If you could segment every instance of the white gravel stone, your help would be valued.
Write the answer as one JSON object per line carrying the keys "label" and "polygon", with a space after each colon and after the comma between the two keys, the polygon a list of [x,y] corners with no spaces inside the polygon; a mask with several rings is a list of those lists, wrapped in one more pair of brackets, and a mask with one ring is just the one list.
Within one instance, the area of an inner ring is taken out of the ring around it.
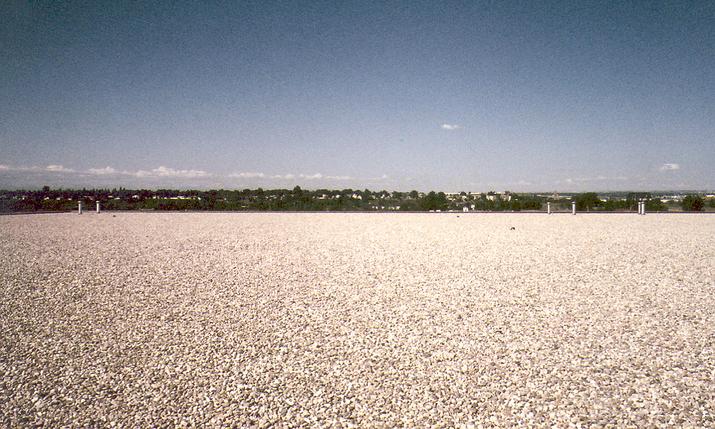
{"label": "white gravel stone", "polygon": [[595,427],[714,427],[715,419],[715,215],[633,215],[429,214],[116,213],[112,216],[41,215],[0,217],[0,426],[95,427],[494,427],[517,426]]}

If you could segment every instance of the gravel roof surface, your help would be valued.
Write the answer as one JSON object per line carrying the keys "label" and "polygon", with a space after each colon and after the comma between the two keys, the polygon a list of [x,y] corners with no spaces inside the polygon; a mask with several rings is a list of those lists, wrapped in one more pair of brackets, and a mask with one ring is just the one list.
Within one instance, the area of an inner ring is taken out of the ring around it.
{"label": "gravel roof surface", "polygon": [[380,214],[340,214],[112,213],[0,216],[0,426],[179,426],[444,427],[567,426],[714,427],[715,419],[715,216],[701,215]]}

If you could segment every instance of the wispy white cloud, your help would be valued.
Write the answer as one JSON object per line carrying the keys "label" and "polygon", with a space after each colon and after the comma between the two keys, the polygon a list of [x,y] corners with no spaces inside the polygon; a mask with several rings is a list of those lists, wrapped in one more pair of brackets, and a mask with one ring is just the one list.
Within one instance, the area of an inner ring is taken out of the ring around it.
{"label": "wispy white cloud", "polygon": [[[373,177],[366,179],[366,181],[371,182],[378,182],[383,181],[389,179],[389,176],[386,174],[384,174],[378,177]],[[407,178],[408,181],[412,179],[411,178]]]}
{"label": "wispy white cloud", "polygon": [[598,175],[600,176],[588,177],[567,178],[562,181],[555,182],[558,184],[563,182],[568,184],[579,183],[599,182],[610,181],[624,181],[629,179],[625,176],[610,176]]}
{"label": "wispy white cloud", "polygon": [[76,171],[73,169],[67,168],[61,165],[48,165],[45,167],[45,171],[53,172],[66,173],[73,173]]}
{"label": "wispy white cloud", "polygon": [[680,169],[680,165],[676,163],[665,163],[659,167],[660,172],[669,171],[673,171],[678,170]]}
{"label": "wispy white cloud", "polygon": [[202,178],[212,176],[208,172],[201,170],[179,170],[163,166],[161,166],[149,171],[141,170],[130,174],[140,178],[147,177],[155,177],[164,178],[168,177],[173,178]]}
{"label": "wispy white cloud", "polygon": [[108,175],[121,174],[121,172],[119,172],[113,168],[108,166],[107,167],[101,168],[91,168],[86,171],[88,174],[95,175]]}
{"label": "wispy white cloud", "polygon": [[[84,171],[81,173],[102,176],[110,176],[114,175],[121,176],[130,176],[140,178],[199,178],[210,177],[213,175],[205,171],[191,169],[183,170],[162,166],[149,170],[140,170],[136,171],[118,170],[110,166],[108,166],[101,168],[91,168]],[[75,172],[75,170],[64,170],[67,172]]]}
{"label": "wispy white cloud", "polygon": [[[14,166],[3,164],[4,165],[0,165],[0,171],[7,172],[25,171],[29,171],[32,167],[26,167]],[[34,167],[37,168],[39,167]]]}
{"label": "wispy white cloud", "polygon": [[307,180],[338,180],[340,181],[353,179],[353,177],[346,175],[325,175],[319,172],[312,174],[303,174],[305,173],[297,174],[290,173],[284,174],[276,174],[272,175],[261,172],[239,172],[237,173],[233,173],[228,175],[229,178],[249,179],[261,179],[284,180],[302,179]]}
{"label": "wispy white cloud", "polygon": [[452,131],[457,130],[462,128],[460,125],[454,124],[443,123],[440,127],[444,130]]}
{"label": "wispy white cloud", "polygon": [[240,173],[235,173],[229,174],[229,176],[227,177],[234,178],[264,178],[267,176],[263,173],[259,172],[238,172]]}
{"label": "wispy white cloud", "polygon": [[162,166],[149,170],[128,171],[124,170],[121,171],[109,166],[98,168],[90,168],[86,170],[78,170],[70,168],[57,164],[51,164],[43,167],[37,166],[12,166],[4,164],[0,166],[0,171],[15,172],[42,173],[46,173],[59,174],[108,176],[115,175],[131,176],[141,178],[153,178],[165,177],[188,178],[199,178],[213,176],[205,171],[192,169],[186,170],[180,170]]}
{"label": "wispy white cloud", "polygon": [[321,173],[316,173],[312,174],[300,174],[296,177],[303,179],[310,180],[319,180],[323,179],[328,180],[349,180],[354,179],[350,176],[344,175],[324,175]]}
{"label": "wispy white cloud", "polygon": [[318,179],[322,179],[323,177],[324,176],[320,173],[317,173],[309,175],[303,174],[301,174],[297,177],[304,179],[311,180]]}
{"label": "wispy white cloud", "polygon": [[63,173],[75,173],[76,170],[62,166],[63,165],[53,164],[42,167],[43,166],[12,166],[2,164],[4,165],[0,165],[0,170],[4,171],[13,172],[40,172]]}
{"label": "wispy white cloud", "polygon": [[[211,173],[203,170],[191,169],[175,169],[170,167],[162,166],[148,170],[140,170],[134,171],[120,170],[110,166],[90,168],[83,170],[68,168],[58,164],[53,164],[45,166],[14,166],[0,163],[0,173],[7,173],[18,172],[32,174],[49,174],[54,176],[59,174],[76,175],[84,177],[89,176],[114,177],[130,177],[142,179],[179,178],[181,179],[223,178],[254,180],[293,180],[300,179],[308,181],[318,180],[342,181],[351,180],[355,178],[347,175],[326,175],[319,172],[311,174],[298,174],[290,173],[273,175],[260,172],[237,172],[225,175]],[[388,177],[384,175],[383,179]]]}

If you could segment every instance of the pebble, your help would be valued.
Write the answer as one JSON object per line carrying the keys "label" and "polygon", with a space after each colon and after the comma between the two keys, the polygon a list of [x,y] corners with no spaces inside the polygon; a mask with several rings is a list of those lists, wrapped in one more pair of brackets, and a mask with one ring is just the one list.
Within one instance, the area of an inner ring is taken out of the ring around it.
{"label": "pebble", "polygon": [[93,427],[553,427],[715,427],[715,216],[648,215],[539,216],[527,214],[496,214],[453,217],[418,214],[256,213],[115,213],[97,215],[56,214],[0,216],[0,426]]}

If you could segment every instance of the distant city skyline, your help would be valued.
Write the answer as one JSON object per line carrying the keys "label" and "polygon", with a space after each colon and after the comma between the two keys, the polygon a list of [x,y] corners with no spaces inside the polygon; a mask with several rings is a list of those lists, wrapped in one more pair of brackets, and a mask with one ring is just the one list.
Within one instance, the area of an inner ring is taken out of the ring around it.
{"label": "distant city skyline", "polygon": [[214,4],[156,2],[36,3],[7,2],[0,6],[5,23],[0,30],[0,51],[5,59],[0,78],[0,188],[40,187],[243,188],[306,188],[468,191],[510,190],[515,192],[715,189],[715,2],[598,3],[424,2],[395,3],[265,2]]}

